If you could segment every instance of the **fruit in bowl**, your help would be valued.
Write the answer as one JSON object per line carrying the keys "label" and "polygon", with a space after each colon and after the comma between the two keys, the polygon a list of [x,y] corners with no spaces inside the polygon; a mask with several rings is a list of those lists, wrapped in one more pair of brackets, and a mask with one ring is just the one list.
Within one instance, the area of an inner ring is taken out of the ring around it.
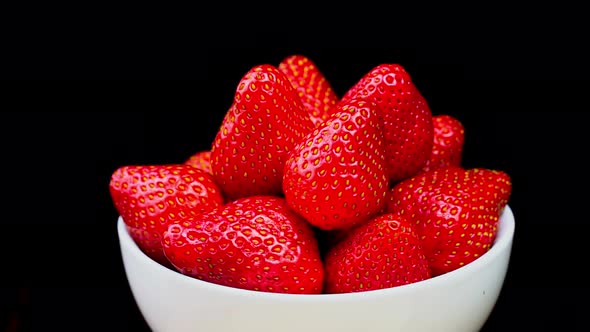
{"label": "fruit in bowl", "polygon": [[208,151],[198,151],[180,164],[150,165],[124,165],[112,173],[109,190],[119,215],[118,228],[127,277],[143,314],[153,330],[264,331],[323,330],[327,329],[384,331],[398,328],[410,331],[476,331],[484,324],[499,294],[508,265],[515,223],[508,203],[512,189],[510,176],[501,170],[461,167],[464,133],[460,120],[449,115],[433,115],[427,102],[402,66],[395,64],[383,64],[373,68],[339,99],[312,60],[297,54],[276,65],[266,64],[254,66],[240,80],[232,103]]}

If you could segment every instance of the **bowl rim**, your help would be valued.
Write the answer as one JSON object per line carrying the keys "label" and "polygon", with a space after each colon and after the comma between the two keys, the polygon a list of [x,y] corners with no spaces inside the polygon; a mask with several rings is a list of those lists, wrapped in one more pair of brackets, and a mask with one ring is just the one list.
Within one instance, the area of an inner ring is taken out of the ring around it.
{"label": "bowl rim", "polygon": [[501,214],[499,220],[497,235],[491,248],[485,253],[473,261],[450,272],[417,282],[399,286],[382,289],[361,292],[330,294],[300,294],[278,293],[251,290],[221,285],[191,277],[163,266],[144,254],[130,236],[120,215],[117,220],[117,228],[121,250],[136,257],[141,263],[158,272],[166,275],[171,281],[183,283],[190,287],[198,287],[221,293],[230,296],[252,296],[261,299],[316,301],[319,299],[332,301],[336,300],[359,299],[364,297],[389,296],[415,291],[416,289],[436,287],[445,283],[468,279],[470,275],[482,269],[491,262],[495,260],[506,250],[511,249],[515,231],[515,221],[513,212],[510,206],[506,205]]}

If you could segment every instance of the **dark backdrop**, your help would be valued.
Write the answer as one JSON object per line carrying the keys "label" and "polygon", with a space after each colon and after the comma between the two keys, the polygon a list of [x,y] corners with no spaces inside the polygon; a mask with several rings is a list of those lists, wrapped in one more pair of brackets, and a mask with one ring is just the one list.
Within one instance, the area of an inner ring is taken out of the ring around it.
{"label": "dark backdrop", "polygon": [[[513,194],[509,202],[517,219],[513,253],[503,290],[484,331],[541,330],[556,327],[566,331],[583,322],[584,306],[573,303],[580,297],[582,302],[589,296],[586,274],[582,271],[587,258],[587,173],[588,132],[586,119],[589,71],[578,38],[563,38],[567,33],[552,34],[552,25],[497,35],[493,30],[456,40],[444,35],[416,42],[417,36],[405,34],[368,35],[330,43],[301,37],[288,43],[283,38],[268,42],[268,34],[261,32],[259,40],[241,32],[218,38],[207,34],[155,34],[111,33],[104,39],[98,38],[98,29],[84,34],[69,29],[69,38],[58,38],[39,29],[16,42],[2,68],[4,79],[1,116],[3,241],[2,322],[8,331],[148,331],[135,303],[123,272],[116,231],[116,214],[107,191],[110,174],[121,165],[183,162],[193,152],[208,149],[242,75],[252,66],[264,63],[277,64],[286,56],[297,53],[307,55],[317,64],[340,96],[366,72],[381,63],[392,62],[404,65],[429,103],[434,114],[451,114],[462,121],[467,131],[463,165],[496,168],[508,172],[513,178]],[[334,36],[336,30],[328,28],[323,35]]]}

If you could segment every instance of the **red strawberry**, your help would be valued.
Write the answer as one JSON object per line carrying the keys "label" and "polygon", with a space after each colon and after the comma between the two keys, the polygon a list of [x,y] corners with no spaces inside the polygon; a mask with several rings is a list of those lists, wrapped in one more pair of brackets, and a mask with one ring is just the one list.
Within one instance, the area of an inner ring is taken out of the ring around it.
{"label": "red strawberry", "polygon": [[434,141],[430,158],[422,171],[425,172],[437,168],[449,166],[461,166],[464,141],[464,126],[458,119],[449,115],[444,114],[442,115],[433,116]]}
{"label": "red strawberry", "polygon": [[204,150],[206,151],[200,151],[195,153],[188,158],[184,163],[185,164],[189,165],[202,170],[212,175],[210,159],[210,154],[211,154],[209,150]]}
{"label": "red strawberry", "polygon": [[384,124],[384,133],[386,141],[386,155],[390,182],[396,182],[408,178],[418,173],[425,165],[431,154],[433,141],[433,128],[431,111],[428,104],[412,81],[410,76],[403,67],[397,64],[382,64],[377,66],[364,76],[349,90],[345,93],[340,102],[345,102],[352,98],[361,98],[375,102],[379,107]]}
{"label": "red strawberry", "polygon": [[338,101],[338,97],[329,82],[313,61],[302,55],[292,55],[287,57],[279,64],[278,69],[284,73],[288,78],[297,91],[302,100],[304,105],[309,112],[310,118],[316,125],[328,118],[332,109]]}
{"label": "red strawberry", "polygon": [[303,218],[290,209],[283,198],[268,196],[253,196],[238,199],[220,208],[196,217],[185,217],[170,225],[164,236],[164,250],[169,260],[183,274],[209,282],[244,289],[281,293],[317,294],[322,292],[324,272],[317,241],[313,229]]}
{"label": "red strawberry", "polygon": [[109,187],[111,197],[117,211],[124,221],[132,237],[138,245],[148,256],[162,264],[169,265],[163,253],[161,241],[163,233],[171,220],[183,216],[193,216],[199,213],[221,206],[224,202],[220,191],[210,174],[188,165],[135,165],[119,167],[111,176]]}
{"label": "red strawberry", "polygon": [[496,202],[498,206],[498,211],[501,213],[508,202],[511,194],[512,188],[511,179],[507,173],[497,170],[482,168],[473,168],[468,171],[484,181],[485,181],[485,184],[479,188],[481,196],[481,199],[488,200],[492,202]]}
{"label": "red strawberry", "polygon": [[277,195],[281,193],[284,164],[290,151],[307,133],[313,129],[313,125],[298,95],[285,75],[272,65],[260,65],[254,67],[243,76],[236,90],[234,101],[226,115],[212,145],[211,154],[211,167],[216,181],[230,200],[255,195]]}
{"label": "red strawberry", "polygon": [[426,256],[428,257],[433,275],[440,275],[466,265],[488,251],[495,239],[499,217],[502,210],[507,203],[511,192],[510,178],[505,172],[478,168],[466,170],[458,167],[443,167],[416,176],[399,183],[392,189],[387,211],[397,213],[414,222],[421,237]]}
{"label": "red strawberry", "polygon": [[352,230],[348,236],[327,252],[325,260],[325,293],[344,293],[366,291],[394,287],[424,280],[431,277],[428,262],[424,253],[418,236],[412,224],[403,217],[393,214],[386,214],[375,218]]}
{"label": "red strawberry", "polygon": [[332,115],[304,138],[294,149],[285,165],[283,184],[283,191],[289,204],[312,224],[322,230],[342,229],[349,228],[369,219],[384,207],[388,186],[382,125],[374,104],[363,100],[350,99],[345,103],[340,103]]}

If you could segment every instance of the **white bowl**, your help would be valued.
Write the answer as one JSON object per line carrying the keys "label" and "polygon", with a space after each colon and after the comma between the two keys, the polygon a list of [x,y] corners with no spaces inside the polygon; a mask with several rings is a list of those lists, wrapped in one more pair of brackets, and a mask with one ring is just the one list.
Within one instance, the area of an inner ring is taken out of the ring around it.
{"label": "white bowl", "polygon": [[162,266],[143,254],[128,234],[121,218],[118,219],[118,232],[125,271],[134,297],[142,314],[153,331],[266,332],[386,331],[471,332],[480,330],[488,318],[497,300],[505,278],[509,262],[515,228],[514,215],[507,205],[501,216],[496,240],[489,251],[474,261],[454,271],[420,282],[388,289],[346,294],[299,295],[258,292],[217,285],[186,276]]}

